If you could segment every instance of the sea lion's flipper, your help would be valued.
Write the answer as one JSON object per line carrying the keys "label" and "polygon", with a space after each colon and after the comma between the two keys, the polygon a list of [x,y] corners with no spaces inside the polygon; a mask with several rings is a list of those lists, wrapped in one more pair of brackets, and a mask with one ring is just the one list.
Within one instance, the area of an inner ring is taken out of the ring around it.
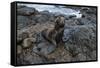
{"label": "sea lion's flipper", "polygon": [[56,45],[56,43],[52,38],[52,36],[48,36],[51,34],[49,34],[47,29],[46,29],[41,32],[41,33],[45,40],[49,41],[48,42],[53,44]]}

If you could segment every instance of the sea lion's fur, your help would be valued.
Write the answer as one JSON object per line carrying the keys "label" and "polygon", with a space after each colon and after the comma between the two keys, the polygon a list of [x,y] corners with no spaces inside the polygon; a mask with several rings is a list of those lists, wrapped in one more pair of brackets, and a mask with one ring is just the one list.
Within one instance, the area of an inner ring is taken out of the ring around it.
{"label": "sea lion's fur", "polygon": [[27,38],[23,40],[23,46],[22,44],[23,48],[27,48],[31,47],[34,42],[36,42],[36,39],[34,38]]}
{"label": "sea lion's fur", "polygon": [[49,28],[42,31],[42,36],[51,43],[55,45],[55,46],[60,42],[61,42],[64,29],[64,17],[59,16],[55,19],[55,23],[54,21],[55,25],[54,28]]}

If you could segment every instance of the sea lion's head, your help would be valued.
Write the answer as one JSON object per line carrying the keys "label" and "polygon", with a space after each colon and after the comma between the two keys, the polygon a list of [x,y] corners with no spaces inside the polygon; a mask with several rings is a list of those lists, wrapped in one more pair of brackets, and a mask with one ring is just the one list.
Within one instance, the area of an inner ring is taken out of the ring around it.
{"label": "sea lion's head", "polygon": [[63,28],[65,24],[65,20],[64,16],[58,16],[55,20],[55,29]]}

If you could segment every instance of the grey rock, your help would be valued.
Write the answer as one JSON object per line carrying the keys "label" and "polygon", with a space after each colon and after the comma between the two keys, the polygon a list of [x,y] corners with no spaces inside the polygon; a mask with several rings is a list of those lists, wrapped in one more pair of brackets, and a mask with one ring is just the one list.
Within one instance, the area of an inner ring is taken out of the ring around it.
{"label": "grey rock", "polygon": [[70,28],[65,28],[64,30],[63,37],[62,38],[63,42],[67,42],[71,37],[73,33],[78,31],[78,29],[71,28],[69,27]]}
{"label": "grey rock", "polygon": [[80,19],[79,22],[85,24],[83,25],[87,24],[85,25],[90,24],[94,24],[95,26],[96,20],[96,12],[97,12],[96,8],[92,8],[85,7],[81,8],[80,12],[81,12],[83,16],[84,17]]}
{"label": "grey rock", "polygon": [[40,61],[40,64],[42,59],[39,58],[31,55],[28,55],[23,58],[25,58],[24,61],[26,61],[30,64],[39,63]]}
{"label": "grey rock", "polygon": [[22,52],[22,46],[21,45],[17,45],[17,54],[21,54]]}
{"label": "grey rock", "polygon": [[42,15],[42,16],[38,18],[38,22],[40,23],[44,23],[48,21],[49,19],[50,18],[46,15]]}
{"label": "grey rock", "polygon": [[36,33],[36,41],[37,43],[44,42],[45,42],[45,41],[41,33],[39,32],[40,33]]}
{"label": "grey rock", "polygon": [[87,59],[87,58],[83,53],[79,53],[77,56],[72,59],[72,61],[86,61]]}
{"label": "grey rock", "polygon": [[74,57],[78,55],[78,54],[82,52],[81,47],[80,46],[68,43],[65,43],[66,46],[65,47],[68,52],[69,50],[69,52],[73,58]]}
{"label": "grey rock", "polygon": [[18,15],[17,18],[17,22],[18,26],[17,29],[21,29],[27,26],[29,22],[30,24],[31,20],[26,16]]}
{"label": "grey rock", "polygon": [[38,12],[35,8],[27,7],[20,7],[22,8],[18,8],[17,10],[18,14],[17,12],[18,15],[23,15],[27,16],[32,15],[38,13]]}
{"label": "grey rock", "polygon": [[35,21],[37,23],[46,23],[49,19],[48,15],[43,14],[39,14],[34,16],[33,14],[31,17],[31,19]]}
{"label": "grey rock", "polygon": [[37,45],[33,47],[33,52],[34,52],[40,55],[47,55],[54,51],[56,47],[52,44],[50,43],[46,40],[45,40],[41,34],[42,33],[37,33],[36,36],[36,43]]}
{"label": "grey rock", "polygon": [[69,15],[69,19],[75,18],[77,16],[75,15]]}
{"label": "grey rock", "polygon": [[48,11],[41,11],[40,13],[43,15],[50,15],[50,12]]}
{"label": "grey rock", "polygon": [[81,18],[76,20],[79,22],[79,25],[88,25],[92,24],[95,25],[96,21],[95,17],[93,16],[89,16],[88,14],[88,18],[86,15],[86,18]]}
{"label": "grey rock", "polygon": [[25,54],[23,58],[23,61],[25,61],[21,64],[34,64],[45,63],[46,60],[42,57],[41,57],[38,55],[34,53],[32,54]]}
{"label": "grey rock", "polygon": [[17,6],[17,9],[23,8],[27,6],[24,5],[21,5]]}
{"label": "grey rock", "polygon": [[33,52],[37,53],[37,54],[46,56],[47,55],[54,51],[56,47],[53,45],[47,42],[44,42],[40,43],[33,47]]}
{"label": "grey rock", "polygon": [[24,39],[28,38],[29,36],[28,32],[17,32],[17,43],[18,45],[22,45]]}
{"label": "grey rock", "polygon": [[84,7],[79,10],[83,13],[90,14],[94,14],[95,16],[96,12],[96,8],[92,8]]}
{"label": "grey rock", "polygon": [[81,25],[79,21],[76,19],[67,19],[69,20],[65,20],[65,27],[70,26],[72,26]]}
{"label": "grey rock", "polygon": [[95,49],[93,52],[92,50],[92,54],[91,58],[94,60],[96,60],[97,56],[97,51]]}
{"label": "grey rock", "polygon": [[[76,55],[77,57],[78,53],[84,53],[82,54],[87,55],[88,59],[87,60],[92,58],[93,53],[92,55],[91,52],[92,51],[96,49],[96,37],[94,36],[96,36],[94,32],[93,33],[93,29],[95,29],[93,26],[89,25],[87,26],[76,26],[75,28],[75,26],[71,28],[71,26],[69,30],[68,27],[65,32],[65,33],[64,37],[68,40],[66,41],[65,42],[65,46],[66,50],[68,50],[74,58]],[[73,29],[75,30],[71,33],[70,33],[72,28]],[[91,39],[92,38],[94,39]]]}

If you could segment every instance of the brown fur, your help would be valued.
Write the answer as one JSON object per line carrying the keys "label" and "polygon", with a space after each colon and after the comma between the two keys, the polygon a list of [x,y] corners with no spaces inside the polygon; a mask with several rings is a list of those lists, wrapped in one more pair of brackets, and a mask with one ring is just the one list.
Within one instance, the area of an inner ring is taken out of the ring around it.
{"label": "brown fur", "polygon": [[58,16],[55,21],[54,24],[55,22],[55,27],[53,28],[49,28],[42,31],[42,33],[43,37],[51,43],[55,45],[56,46],[61,40],[63,34],[64,24],[64,17]]}
{"label": "brown fur", "polygon": [[34,42],[36,42],[36,39],[34,38],[27,38],[23,40],[23,46],[22,44],[23,48],[27,48],[31,47]]}

